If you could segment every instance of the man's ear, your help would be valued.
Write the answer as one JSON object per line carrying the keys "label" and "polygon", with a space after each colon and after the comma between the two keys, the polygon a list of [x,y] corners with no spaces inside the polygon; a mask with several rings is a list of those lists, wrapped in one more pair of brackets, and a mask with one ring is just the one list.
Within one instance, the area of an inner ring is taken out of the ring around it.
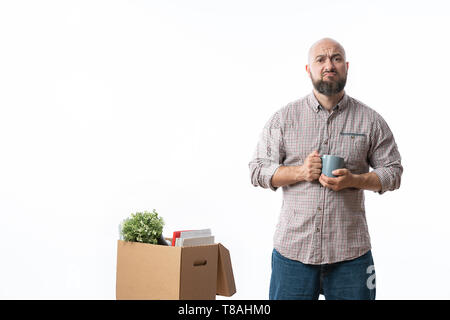
{"label": "man's ear", "polygon": [[310,75],[310,69],[308,63],[305,67],[305,69],[308,75]]}

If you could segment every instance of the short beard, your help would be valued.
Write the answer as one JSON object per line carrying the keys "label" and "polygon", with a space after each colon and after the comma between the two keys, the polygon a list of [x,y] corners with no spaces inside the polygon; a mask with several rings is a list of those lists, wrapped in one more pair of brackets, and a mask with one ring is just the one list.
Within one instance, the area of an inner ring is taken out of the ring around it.
{"label": "short beard", "polygon": [[331,96],[336,94],[342,91],[344,88],[346,84],[347,77],[345,76],[344,78],[337,81],[326,81],[326,82],[322,80],[321,79],[317,80],[312,79],[312,82],[315,89],[320,93],[326,96]]}

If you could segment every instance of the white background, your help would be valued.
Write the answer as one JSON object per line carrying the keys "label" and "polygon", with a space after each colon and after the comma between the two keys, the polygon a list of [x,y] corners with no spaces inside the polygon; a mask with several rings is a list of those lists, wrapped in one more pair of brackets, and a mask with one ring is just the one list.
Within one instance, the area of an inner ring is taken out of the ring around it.
{"label": "white background", "polygon": [[179,1],[1,1],[0,6],[0,253],[0,299],[115,299],[115,277],[118,224],[133,212],[156,209],[165,220],[164,234],[169,237],[174,230],[211,228],[217,240],[230,249],[237,289],[234,299],[268,299],[272,239],[281,204],[282,192],[252,187],[247,167],[262,128],[271,115],[286,104],[311,92],[312,85],[305,71],[308,50],[312,43],[323,37],[333,37],[345,47],[350,65],[346,92],[370,106],[383,116],[393,132],[403,160],[404,171],[401,189],[381,195],[366,191],[366,212],[376,270],[378,299],[450,299],[448,178],[445,163],[448,159],[448,102],[450,66],[448,55],[449,5],[443,1]]}

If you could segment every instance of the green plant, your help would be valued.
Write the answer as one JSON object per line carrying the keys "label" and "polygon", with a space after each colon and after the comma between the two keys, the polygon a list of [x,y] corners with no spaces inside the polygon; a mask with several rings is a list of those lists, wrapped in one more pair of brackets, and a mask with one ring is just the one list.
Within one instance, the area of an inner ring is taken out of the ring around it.
{"label": "green plant", "polygon": [[157,244],[159,238],[161,237],[164,224],[162,217],[158,217],[158,213],[153,208],[153,212],[148,212],[148,211],[132,213],[130,218],[125,219],[122,224],[121,233],[125,241],[140,242],[144,243]]}

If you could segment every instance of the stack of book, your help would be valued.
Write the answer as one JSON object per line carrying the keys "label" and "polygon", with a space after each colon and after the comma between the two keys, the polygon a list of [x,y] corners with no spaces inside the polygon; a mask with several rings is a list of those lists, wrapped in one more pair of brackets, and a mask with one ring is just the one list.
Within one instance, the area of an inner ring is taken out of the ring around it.
{"label": "stack of book", "polygon": [[211,229],[203,229],[199,230],[190,230],[174,231],[172,241],[172,246],[176,246],[185,247],[192,246],[205,245],[214,244],[214,236],[211,235]]}

